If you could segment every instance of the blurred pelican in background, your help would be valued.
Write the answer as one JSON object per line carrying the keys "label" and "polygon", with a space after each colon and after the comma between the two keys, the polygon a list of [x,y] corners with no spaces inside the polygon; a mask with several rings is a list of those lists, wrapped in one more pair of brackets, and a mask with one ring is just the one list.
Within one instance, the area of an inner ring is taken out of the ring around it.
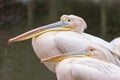
{"label": "blurred pelican in background", "polygon": [[[58,22],[37,28],[22,34],[18,36],[8,40],[8,43],[20,41],[25,40],[32,38],[33,38],[32,41],[33,48],[36,54],[39,58],[40,59],[46,58],[51,56],[55,56],[55,55],[67,53],[72,52],[82,51],[82,50],[86,49],[86,47],[95,44],[93,45],[97,45],[103,49],[103,51],[107,51],[108,52],[113,56],[115,56],[114,60],[113,60],[116,65],[119,64],[118,58],[120,57],[120,53],[119,53],[118,49],[117,49],[111,44],[107,42],[102,39],[99,38],[86,33],[84,33],[84,29],[88,28],[87,27],[86,22],[80,17],[73,15],[63,15]],[[43,63],[48,67],[48,69],[52,71],[53,72],[55,72],[56,63],[52,63],[47,62]]]}
{"label": "blurred pelican in background", "polygon": [[68,53],[55,56],[40,60],[43,62],[59,62],[56,67],[56,71],[55,69],[56,75],[58,80],[120,80],[120,67],[117,66],[110,61],[112,57],[107,55],[110,53],[107,53],[104,51],[100,49],[96,48],[96,46],[92,47],[91,46],[87,47],[84,51],[80,52]]}
{"label": "blurred pelican in background", "polygon": [[113,39],[110,43],[116,47],[119,51],[120,53],[120,37]]}

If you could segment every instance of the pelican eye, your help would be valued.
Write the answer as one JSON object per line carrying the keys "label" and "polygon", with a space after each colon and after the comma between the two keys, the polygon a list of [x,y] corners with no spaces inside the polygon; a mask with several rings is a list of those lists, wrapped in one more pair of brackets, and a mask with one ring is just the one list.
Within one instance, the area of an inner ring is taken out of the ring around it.
{"label": "pelican eye", "polygon": [[68,19],[68,23],[69,22],[72,20]]}
{"label": "pelican eye", "polygon": [[93,48],[91,48],[90,51],[95,51],[95,49]]}

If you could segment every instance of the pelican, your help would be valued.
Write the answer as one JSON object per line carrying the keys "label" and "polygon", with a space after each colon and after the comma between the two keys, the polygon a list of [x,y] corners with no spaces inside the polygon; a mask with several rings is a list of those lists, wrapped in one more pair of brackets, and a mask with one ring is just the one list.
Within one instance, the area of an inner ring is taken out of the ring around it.
{"label": "pelican", "polygon": [[58,80],[120,80],[120,67],[117,66],[110,62],[110,57],[104,56],[108,53],[105,53],[99,49],[94,46],[95,47],[91,46],[93,47],[89,46],[91,47],[88,46],[84,51],[80,52],[68,53],[59,55],[44,59],[40,60],[43,62],[59,62],[56,67],[56,71],[55,69],[56,75]]}
{"label": "pelican", "polygon": [[[84,33],[84,31],[87,27],[87,25],[85,21],[80,17],[73,15],[63,15],[62,17],[61,15],[60,21],[59,21],[55,23],[40,27],[41,28],[37,28],[24,33],[16,37],[9,39],[8,42],[9,43],[25,40],[32,38],[32,45],[35,52],[39,59],[41,59],[56,55],[61,54],[72,52],[80,51],[84,50],[87,46],[94,45],[92,44],[98,45],[103,48],[103,50],[110,52],[111,54],[117,58],[114,62],[117,64],[119,63],[118,59],[120,56],[118,49],[117,49],[111,44],[97,37],[90,35],[86,33]],[[53,72],[55,72],[56,63],[52,63],[46,62],[44,63],[47,67],[47,68]]]}

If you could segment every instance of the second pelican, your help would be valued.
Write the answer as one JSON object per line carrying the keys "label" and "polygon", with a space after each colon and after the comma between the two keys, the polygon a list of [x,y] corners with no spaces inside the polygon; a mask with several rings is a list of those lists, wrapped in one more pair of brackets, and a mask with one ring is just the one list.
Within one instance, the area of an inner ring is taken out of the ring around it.
{"label": "second pelican", "polygon": [[92,47],[91,46],[89,47],[83,51],[81,52],[68,53],[59,55],[44,59],[42,59],[42,62],[59,62],[56,67],[56,71],[57,79],[60,80],[119,80],[120,78],[120,67],[117,66],[110,62],[108,61],[112,58],[108,57],[105,56],[105,55],[110,53],[105,52],[105,53],[100,50],[96,49],[96,46]]}

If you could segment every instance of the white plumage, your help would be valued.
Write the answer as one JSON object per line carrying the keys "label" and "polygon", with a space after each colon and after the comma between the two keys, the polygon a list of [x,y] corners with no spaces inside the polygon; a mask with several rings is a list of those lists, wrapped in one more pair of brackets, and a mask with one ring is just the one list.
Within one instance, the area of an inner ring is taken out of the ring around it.
{"label": "white plumage", "polygon": [[[110,54],[107,55],[111,54],[110,55],[114,57],[115,56],[116,56],[114,61],[111,61],[115,63],[114,64],[120,65],[119,63],[120,63],[118,59],[120,54],[117,53],[119,53],[113,45],[103,40],[98,38],[85,33],[84,33],[80,35],[78,33],[69,31],[64,32],[60,31],[62,32],[52,32],[46,33],[38,37],[33,39],[32,42],[33,47],[35,52],[40,59],[46,58],[52,56],[56,55],[61,54],[72,52],[82,51],[83,50],[88,46],[94,45],[98,45],[100,49],[101,48],[103,51],[107,51],[105,52]],[[54,72],[55,67],[55,63],[45,63],[45,64],[50,70]]]}
{"label": "white plumage", "polygon": [[62,61],[57,65],[56,69],[56,73],[58,80],[120,80],[120,67],[117,66],[111,63],[107,63],[93,58],[69,58],[67,59],[66,59]]}
{"label": "white plumage", "polygon": [[116,38],[110,42],[113,46],[114,45],[120,52],[120,37],[119,37],[117,38]]}

